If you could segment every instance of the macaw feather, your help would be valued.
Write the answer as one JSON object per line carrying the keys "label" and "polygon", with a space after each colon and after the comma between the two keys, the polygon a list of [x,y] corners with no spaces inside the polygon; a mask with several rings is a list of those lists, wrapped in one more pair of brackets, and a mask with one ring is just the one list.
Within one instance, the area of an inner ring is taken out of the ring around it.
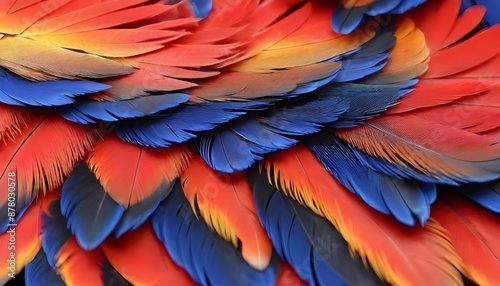
{"label": "macaw feather", "polygon": [[134,285],[165,285],[173,281],[180,286],[196,285],[183,269],[175,264],[161,242],[158,239],[153,231],[150,223],[146,222],[139,228],[133,231],[127,233],[118,239],[111,237],[106,240],[101,246],[103,252],[106,258],[113,267],[126,279]]}
{"label": "macaw feather", "polygon": [[43,249],[40,249],[36,255],[30,263],[24,268],[25,274],[25,283],[28,285],[36,285],[37,282],[40,285],[44,285],[63,286],[67,285],[63,281],[61,277],[52,269],[47,260],[47,258]]}
{"label": "macaw feather", "polygon": [[5,143],[9,140],[13,140],[16,135],[19,135],[21,131],[31,119],[33,115],[31,110],[29,108],[25,108],[14,106],[7,105],[0,102],[0,141],[3,141]]}
{"label": "macaw feather", "polygon": [[204,218],[207,224],[227,241],[231,242],[236,248],[240,249],[243,257],[254,269],[263,270],[269,266],[272,254],[272,245],[259,222],[251,189],[246,179],[246,173],[226,174],[214,171],[206,164],[200,156],[194,156],[189,166],[183,173],[180,178],[185,195],[192,207],[195,214]]}
{"label": "macaw feather", "polygon": [[498,214],[493,213],[462,197],[449,193],[441,194],[433,206],[432,211],[432,218],[436,220],[446,231],[455,250],[461,259],[460,268],[464,275],[479,285],[485,285],[493,283],[500,280],[500,275],[497,270],[500,265],[499,261],[500,253],[500,248],[497,243],[499,235],[498,230],[500,226]]}
{"label": "macaw feather", "polygon": [[286,194],[312,210],[317,214],[326,218],[334,225],[351,247],[353,251],[368,261],[376,273],[383,279],[392,284],[399,284],[412,285],[443,283],[448,284],[460,284],[461,278],[455,267],[459,264],[449,240],[435,221],[429,220],[425,227],[414,226],[410,227],[398,224],[396,220],[380,213],[363,204],[356,196],[348,191],[327,172],[313,154],[304,145],[299,145],[284,151],[278,152],[261,163],[261,167],[268,173],[270,183]]}

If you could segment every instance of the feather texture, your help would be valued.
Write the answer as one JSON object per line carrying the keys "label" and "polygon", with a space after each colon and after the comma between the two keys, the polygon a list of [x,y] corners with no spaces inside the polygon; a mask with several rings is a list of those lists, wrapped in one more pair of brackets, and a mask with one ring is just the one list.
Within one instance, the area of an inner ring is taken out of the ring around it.
{"label": "feather texture", "polygon": [[[450,242],[435,221],[428,221],[425,227],[405,227],[399,224],[392,218],[379,213],[363,204],[352,194],[345,190],[343,186],[331,177],[321,164],[308,149],[301,145],[275,154],[261,164],[269,174],[271,183],[287,194],[313,210],[316,214],[326,217],[339,231],[348,242],[356,253],[366,258],[379,276],[390,283],[412,285],[442,283],[456,284],[461,282],[459,274],[455,267],[458,263],[458,259],[454,254]],[[425,277],[420,273],[426,273]]]}
{"label": "feather texture", "polygon": [[196,215],[201,215],[210,227],[225,239],[241,250],[243,258],[253,267],[261,271],[267,268],[271,260],[272,252],[272,246],[258,220],[251,189],[246,180],[246,173],[228,174],[218,173],[210,168],[199,156],[195,156],[190,165],[181,175],[182,188]]}

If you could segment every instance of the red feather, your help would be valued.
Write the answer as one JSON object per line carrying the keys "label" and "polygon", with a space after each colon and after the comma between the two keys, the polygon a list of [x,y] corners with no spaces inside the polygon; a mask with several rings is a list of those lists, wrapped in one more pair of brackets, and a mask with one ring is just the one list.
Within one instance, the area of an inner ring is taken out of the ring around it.
{"label": "red feather", "polygon": [[199,209],[199,212],[208,224],[227,240],[232,242],[236,247],[241,241],[241,249],[243,257],[250,265],[259,270],[265,269],[271,260],[272,252],[272,245],[258,218],[251,188],[247,182],[246,173],[225,174],[214,171],[206,164],[200,156],[195,156],[187,170],[182,174],[181,179],[186,197],[195,211]]}
{"label": "red feather", "polygon": [[119,139],[115,136],[108,136],[105,140],[96,145],[95,149],[89,153],[87,160],[89,167],[96,175],[104,189],[116,202],[126,208],[137,203],[142,201],[157,192],[162,191],[165,185],[175,180],[186,167],[190,158],[190,151],[183,145],[172,146],[169,148],[153,148],[140,146],[125,142]]}
{"label": "red feather", "polygon": [[466,276],[474,281],[479,285],[496,285],[500,279],[500,245],[498,242],[500,238],[500,219],[499,215],[481,207],[478,205],[464,198],[450,194],[444,194],[438,198],[436,202],[432,207],[431,216],[446,230],[455,250],[460,257],[462,266],[461,270]]}
{"label": "red feather", "polygon": [[176,265],[166,250],[164,246],[158,239],[152,229],[150,223],[145,223],[139,228],[125,234],[118,239],[111,237],[106,240],[101,246],[106,257],[112,266],[126,279],[134,285],[141,285],[156,286],[167,285],[175,281],[175,285],[183,286],[196,285],[195,283],[183,269]]}
{"label": "red feather", "polygon": [[269,173],[271,182],[287,194],[331,221],[347,241],[353,250],[362,257],[367,259],[377,274],[392,284],[399,285],[450,285],[459,284],[461,280],[460,274],[455,268],[458,262],[450,243],[438,225],[433,220],[429,221],[425,227],[409,227],[399,224],[394,218],[375,211],[346,189],[327,172],[309,149],[300,144],[288,150],[276,153],[267,158],[262,164]]}

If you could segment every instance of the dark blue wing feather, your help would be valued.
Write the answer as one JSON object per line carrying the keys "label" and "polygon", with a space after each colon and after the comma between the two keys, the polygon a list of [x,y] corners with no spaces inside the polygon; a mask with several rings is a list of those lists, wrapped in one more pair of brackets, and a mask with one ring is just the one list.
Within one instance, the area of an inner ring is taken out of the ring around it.
{"label": "dark blue wing feather", "polygon": [[391,214],[400,221],[408,225],[413,225],[418,221],[422,226],[430,216],[430,206],[436,198],[436,188],[435,184],[425,183],[412,180],[399,179],[376,172],[366,167],[357,159],[352,150],[348,145],[332,135],[331,133],[324,132],[308,140],[308,145],[329,172],[334,176],[347,188],[361,197],[367,204],[381,212],[387,214]]}
{"label": "dark blue wing feather", "polygon": [[24,106],[28,105],[37,106],[59,106],[73,103],[76,97],[86,94],[99,92],[109,88],[110,86],[96,82],[81,80],[67,80],[63,79],[55,81],[34,82],[21,77],[5,69],[0,67],[0,102],[11,105]]}
{"label": "dark blue wing feather", "polygon": [[141,117],[152,115],[164,110],[177,106],[189,100],[189,95],[180,93],[171,93],[173,94],[155,95],[151,95],[135,99],[124,101],[98,101],[87,99],[78,100],[73,104],[59,108],[59,113],[66,119],[82,124],[94,123],[97,121],[116,121],[123,119]]}
{"label": "dark blue wing feather", "polygon": [[45,286],[49,285],[54,286],[65,286],[65,284],[62,280],[60,276],[53,271],[51,266],[47,263],[47,258],[43,249],[40,249],[38,253],[35,257],[25,268],[25,281],[26,285],[35,286]]}
{"label": "dark blue wing feather", "polygon": [[93,173],[88,168],[85,164],[81,164],[76,167],[71,175],[65,182],[62,189],[61,202],[61,212],[67,219],[68,228],[72,231],[81,247],[86,250],[94,249],[105,240],[119,222],[124,212],[124,208],[118,204],[106,193]]}
{"label": "dark blue wing feather", "polygon": [[274,261],[265,271],[258,271],[249,266],[243,259],[239,251],[215,233],[210,230],[206,223],[196,218],[191,207],[184,196],[181,184],[177,182],[172,192],[154,213],[151,219],[154,231],[158,237],[163,243],[175,262],[186,270],[195,281],[203,285],[218,285],[222,286],[243,285],[274,285],[279,267],[279,261]]}
{"label": "dark blue wing feather", "polygon": [[298,275],[310,285],[384,285],[372,270],[367,270],[359,257],[353,258],[346,242],[343,238],[327,220],[319,216],[292,200],[287,198],[268,183],[268,176],[259,173],[255,167],[249,171],[249,181],[253,188],[258,215],[260,220],[272,241],[276,251],[284,259],[294,268]]}
{"label": "dark blue wing feather", "polygon": [[486,183],[474,183],[462,185],[457,189],[461,192],[466,196],[482,206],[496,213],[500,213],[500,180],[497,180]]}

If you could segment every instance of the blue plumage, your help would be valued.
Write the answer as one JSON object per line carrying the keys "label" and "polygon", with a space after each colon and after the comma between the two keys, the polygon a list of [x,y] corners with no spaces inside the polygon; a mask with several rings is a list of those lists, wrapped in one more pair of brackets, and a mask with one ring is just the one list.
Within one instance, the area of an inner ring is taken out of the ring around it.
{"label": "blue plumage", "polygon": [[79,244],[82,248],[88,250],[93,249],[103,242],[113,230],[120,220],[124,212],[124,208],[118,204],[106,193],[93,173],[88,168],[85,164],[81,164],[76,167],[72,174],[65,182],[62,189],[61,202],[61,212],[67,219],[67,223],[68,227],[76,237]]}
{"label": "blue plumage", "polygon": [[80,80],[67,80],[63,79],[55,81],[34,82],[21,77],[5,69],[0,67],[0,102],[11,105],[24,106],[28,105],[37,106],[58,106],[70,104],[74,102],[75,98],[81,95],[99,92],[109,88],[108,85],[90,81]]}
{"label": "blue plumage", "polygon": [[356,157],[352,149],[348,145],[332,135],[331,133],[324,132],[319,135],[309,140],[308,145],[329,172],[343,184],[347,188],[361,197],[367,204],[381,212],[387,214],[391,214],[400,221],[408,225],[414,225],[417,221],[423,226],[430,215],[430,206],[436,198],[436,186],[433,184],[409,180],[399,179],[376,172],[364,166]]}
{"label": "blue plumage", "polygon": [[163,243],[175,262],[186,270],[197,283],[204,285],[218,285],[222,286],[243,285],[274,285],[278,269],[277,261],[272,261],[270,266],[263,271],[258,271],[249,266],[243,259],[240,253],[229,243],[225,241],[215,233],[202,221],[196,218],[191,207],[184,196],[181,185],[177,182],[172,192],[154,213],[151,219],[154,231],[158,237]]}
{"label": "blue plumage", "polygon": [[500,180],[496,180],[491,182],[483,183],[476,183],[466,184],[459,187],[459,190],[466,196],[482,206],[496,213],[500,213]]}
{"label": "blue plumage", "polygon": [[145,146],[161,147],[165,147],[169,146],[173,143],[180,143],[196,137],[199,132],[213,129],[219,124],[224,123],[245,114],[250,110],[256,110],[269,104],[265,102],[253,101],[227,101],[225,102],[210,102],[198,104],[190,104],[178,107],[165,114],[159,114],[153,118],[138,119],[134,120],[122,121],[116,125],[116,134],[122,139],[128,142]]}
{"label": "blue plumage", "polygon": [[310,285],[384,285],[371,270],[367,270],[360,258],[353,258],[346,242],[327,220],[318,216],[295,201],[287,198],[268,183],[268,177],[264,174],[260,174],[254,167],[249,173],[249,180],[252,184],[258,215],[260,220],[272,241],[276,251],[282,258],[288,261],[300,277]]}
{"label": "blue plumage", "polygon": [[129,207],[124,213],[118,224],[116,226],[113,232],[117,237],[119,237],[129,230],[133,230],[137,228],[143,224],[150,216],[156,209],[159,205],[170,193],[173,187],[174,183],[172,182],[168,184],[163,184],[158,188],[159,190],[149,197],[145,198],[140,202],[136,204]]}
{"label": "blue plumage", "polygon": [[218,171],[229,172],[246,169],[256,161],[262,159],[261,155],[274,151],[287,148],[298,142],[294,137],[317,132],[327,124],[338,119],[340,115],[348,109],[348,102],[331,94],[308,96],[306,101],[299,102],[291,107],[277,106],[258,117],[251,115],[239,119],[210,133],[201,135],[196,142],[197,147],[201,155],[210,166]]}
{"label": "blue plumage", "polygon": [[47,263],[47,258],[43,249],[40,249],[34,259],[26,266],[25,271],[25,281],[26,285],[39,286],[45,286],[49,285],[54,286],[65,286],[65,284],[62,280],[60,276],[53,271],[51,266]]}
{"label": "blue plumage", "polygon": [[66,219],[61,213],[59,200],[53,200],[50,205],[48,209],[49,213],[44,213],[42,216],[42,247],[45,254],[48,262],[51,268],[56,268],[56,257],[61,248],[68,240],[72,235],[70,231],[66,227]]}
{"label": "blue plumage", "polygon": [[425,2],[427,0],[374,0],[373,3],[362,6],[346,8],[339,4],[334,11],[332,16],[331,23],[333,30],[339,33],[346,34],[350,33],[358,27],[364,19],[365,15],[376,16],[388,13],[401,14]]}
{"label": "blue plumage", "polygon": [[59,108],[59,113],[65,118],[71,121],[76,122],[81,124],[94,123],[99,120],[104,121],[116,121],[123,119],[149,116],[159,112],[179,105],[189,100],[189,95],[181,93],[171,93],[173,94],[153,95],[125,101],[96,101],[88,99],[78,100],[73,104]]}

